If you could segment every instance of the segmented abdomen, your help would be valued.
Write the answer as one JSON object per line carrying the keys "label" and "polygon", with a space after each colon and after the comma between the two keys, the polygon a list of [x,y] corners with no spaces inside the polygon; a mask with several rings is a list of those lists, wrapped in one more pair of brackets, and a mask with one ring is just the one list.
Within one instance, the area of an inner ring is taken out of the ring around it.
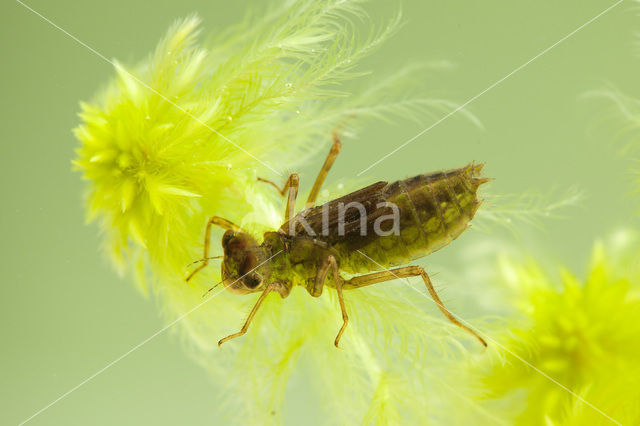
{"label": "segmented abdomen", "polygon": [[[388,184],[380,190],[382,196],[387,202],[395,204],[399,211],[399,235],[375,236],[369,235],[357,250],[347,241],[335,244],[335,249],[339,250],[341,259],[341,269],[350,273],[363,273],[405,264],[413,260],[427,255],[442,248],[458,237],[468,226],[468,222],[472,219],[481,202],[477,198],[476,193],[479,186],[490,179],[479,177],[483,164],[477,165],[471,164],[461,168],[420,175]],[[381,226],[383,231],[389,231],[392,223],[390,219]]]}

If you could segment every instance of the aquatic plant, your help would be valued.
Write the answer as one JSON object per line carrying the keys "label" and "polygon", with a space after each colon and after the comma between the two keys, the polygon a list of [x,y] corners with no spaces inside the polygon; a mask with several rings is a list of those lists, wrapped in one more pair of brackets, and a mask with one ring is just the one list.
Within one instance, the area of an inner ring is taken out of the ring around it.
{"label": "aquatic plant", "polygon": [[[424,421],[429,403],[424,395],[430,382],[424,375],[414,375],[414,365],[428,361],[433,367],[465,351],[466,334],[441,317],[421,286],[416,288],[424,297],[416,297],[414,290],[402,283],[360,291],[347,298],[352,321],[342,343],[346,351],[333,349],[332,340],[342,318],[331,290],[316,300],[296,289],[284,303],[272,294],[266,300],[248,335],[218,350],[217,339],[237,330],[256,297],[234,295],[215,289],[206,300],[201,295],[219,279],[219,269],[211,265],[188,284],[184,282],[188,263],[201,257],[204,226],[209,215],[223,216],[259,236],[262,230],[279,227],[284,206],[271,187],[256,181],[256,175],[283,180],[284,174],[330,142],[331,131],[339,129],[342,136],[352,135],[360,118],[388,119],[392,113],[420,116],[452,105],[447,101],[414,96],[401,88],[425,67],[409,66],[373,83],[359,94],[347,96],[342,81],[363,75],[354,66],[398,28],[399,14],[379,29],[371,28],[363,38],[361,28],[367,20],[359,1],[324,1],[299,1],[272,10],[231,29],[206,45],[198,42],[199,19],[194,16],[176,23],[148,59],[133,67],[116,63],[116,76],[94,102],[82,104],[81,125],[74,131],[81,144],[74,164],[87,181],[87,219],[100,222],[106,250],[122,272],[134,271],[141,291],[157,296],[166,321],[179,331],[191,355],[208,369],[226,397],[219,397],[220,411],[242,423],[280,422],[285,401],[296,386],[305,386],[302,392],[314,397],[328,423],[358,422],[393,423],[400,419]],[[220,233],[211,236],[216,255]]]}
{"label": "aquatic plant", "polygon": [[495,399],[506,399],[516,413],[512,419],[518,424],[611,424],[609,417],[623,424],[634,424],[638,422],[637,393],[635,382],[638,376],[637,354],[640,348],[640,252],[635,234],[630,232],[620,232],[607,244],[595,243],[588,272],[583,280],[563,268],[558,280],[544,270],[534,261],[520,263],[506,257],[501,260],[502,275],[506,278],[504,290],[510,290],[516,313],[506,321],[508,327],[497,340],[505,347],[496,347],[494,361],[481,380],[487,397]]}
{"label": "aquatic plant", "polygon": [[613,125],[615,129],[611,138],[613,142],[619,146],[619,154],[628,160],[630,176],[633,194],[637,196],[640,191],[640,99],[633,96],[612,85],[610,85],[604,89],[596,90],[587,93],[586,97],[607,101],[612,107],[607,113],[603,114]]}

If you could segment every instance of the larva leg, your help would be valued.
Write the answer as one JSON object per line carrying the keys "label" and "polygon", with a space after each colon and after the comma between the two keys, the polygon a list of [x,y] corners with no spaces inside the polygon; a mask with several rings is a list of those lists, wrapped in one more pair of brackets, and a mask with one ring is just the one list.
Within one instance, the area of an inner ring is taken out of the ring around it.
{"label": "larva leg", "polygon": [[280,195],[284,197],[288,188],[288,185],[291,178],[291,174],[285,182],[285,183],[282,189],[278,187],[278,185],[274,182],[257,176],[257,180],[260,182],[266,183],[272,186]]}
{"label": "larva leg", "polygon": [[243,326],[239,332],[230,335],[218,341],[218,345],[219,347],[224,343],[230,340],[244,335],[247,331],[250,324],[259,308],[266,297],[276,286],[272,284],[269,284],[258,299],[256,303],[249,314]]}
{"label": "larva leg", "polygon": [[198,272],[206,267],[211,257],[209,257],[210,235],[211,227],[215,225],[227,230],[231,230],[236,233],[243,231],[240,227],[234,224],[226,219],[216,216],[212,216],[208,221],[206,226],[204,244],[204,251],[203,258],[199,260],[203,263],[200,265],[189,274],[186,279],[187,282]]}
{"label": "larva leg", "polygon": [[473,334],[486,348],[487,344],[483,338],[470,328],[463,324],[451,314],[444,305],[437,294],[429,277],[425,270],[419,266],[408,266],[385,271],[377,272],[352,278],[344,283],[344,289],[353,289],[391,280],[416,276],[421,276],[430,294],[440,310],[452,323]]}
{"label": "larva leg", "polygon": [[293,218],[295,211],[295,204],[297,197],[299,185],[299,175],[294,173],[289,176],[285,184],[281,190],[274,182],[258,177],[258,181],[266,183],[272,185],[282,196],[286,195],[288,190],[288,196],[286,209],[284,217],[284,222],[287,223],[292,216]]}
{"label": "larva leg", "polygon": [[338,137],[337,133],[333,132],[333,144],[318,175],[305,205],[305,208],[309,208],[314,206],[318,195],[323,183],[327,176],[341,149],[342,145]]}
{"label": "larva leg", "polygon": [[336,260],[333,255],[329,255],[323,262],[319,268],[314,281],[314,285],[312,289],[309,289],[309,293],[313,296],[316,297],[320,296],[328,273],[332,272],[335,285],[342,314],[343,323],[335,339],[334,344],[339,349],[339,342],[343,333],[347,326],[349,318],[346,309],[342,288],[342,284],[343,280],[340,276]]}
{"label": "larva leg", "polygon": [[291,174],[289,177],[285,186],[285,190],[288,189],[288,196],[285,214],[284,219],[285,223],[289,221],[295,214],[295,204],[297,197],[299,186],[299,178],[297,174]]}

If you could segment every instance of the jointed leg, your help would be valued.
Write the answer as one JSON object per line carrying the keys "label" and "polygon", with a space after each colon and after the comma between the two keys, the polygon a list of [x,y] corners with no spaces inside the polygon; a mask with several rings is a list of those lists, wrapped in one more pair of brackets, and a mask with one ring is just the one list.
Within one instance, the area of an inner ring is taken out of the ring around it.
{"label": "jointed leg", "polygon": [[337,263],[333,255],[329,255],[325,260],[318,270],[314,283],[313,292],[309,292],[316,297],[322,293],[322,289],[327,275],[330,269],[332,272],[334,281],[342,314],[343,323],[335,339],[334,344],[339,349],[339,342],[343,333],[348,323],[348,317],[344,300],[342,288],[342,280],[339,274]]}
{"label": "jointed leg", "polygon": [[299,179],[298,174],[291,174],[285,185],[285,190],[288,189],[288,195],[286,208],[284,220],[285,223],[289,221],[295,214],[295,205],[297,197],[299,186]]}
{"label": "jointed leg", "polygon": [[318,195],[322,185],[327,176],[328,173],[336,159],[341,149],[342,145],[336,133],[333,133],[333,144],[319,173],[313,186],[306,203],[304,208],[309,208],[314,206]]}
{"label": "jointed leg", "polygon": [[227,220],[223,218],[215,216],[212,216],[208,221],[206,226],[204,244],[204,252],[201,265],[200,265],[190,273],[186,279],[187,282],[198,272],[203,269],[208,265],[208,261],[212,258],[208,255],[210,243],[210,231],[212,226],[215,225],[234,232],[240,232],[242,229],[238,226]]}
{"label": "jointed leg", "polygon": [[290,218],[294,216],[295,210],[295,204],[297,197],[299,185],[299,175],[294,173],[289,176],[283,188],[281,190],[274,182],[258,177],[258,181],[267,183],[271,185],[284,197],[288,190],[288,196],[286,209],[285,214],[285,223],[289,221]]}
{"label": "jointed leg", "polygon": [[[341,149],[342,144],[341,143],[336,132],[333,132],[333,144],[315,181],[304,208],[309,208],[314,206],[318,195],[323,183],[327,176]],[[295,174],[290,175],[282,189],[279,188],[277,184],[272,181],[258,177],[258,181],[266,183],[272,186],[284,197],[288,188],[289,190],[289,197],[287,210],[286,214],[289,214],[289,218],[293,216],[289,206],[292,205],[291,200],[291,188],[295,185],[295,189],[294,202],[297,195],[297,190],[299,182],[298,175]],[[288,217],[284,220],[287,221]]]}
{"label": "jointed leg", "polygon": [[443,304],[436,292],[427,273],[422,267],[416,266],[408,266],[386,271],[378,272],[352,278],[344,283],[344,288],[349,289],[362,287],[386,281],[390,281],[399,278],[404,278],[416,276],[421,276],[430,294],[441,311],[450,321],[459,327],[471,333],[486,347],[487,345],[484,339],[478,335],[475,331],[463,324],[452,315]]}
{"label": "jointed leg", "polygon": [[[281,190],[275,182],[260,177],[256,177],[259,182],[263,182],[268,184],[275,188],[278,193],[282,196],[284,196],[287,188],[287,183],[285,183],[285,185]],[[288,178],[287,181],[288,183]]]}
{"label": "jointed leg", "polygon": [[225,342],[234,338],[239,337],[245,334],[249,326],[260,306],[266,297],[275,287],[273,284],[269,284],[265,289],[259,298],[249,314],[243,326],[239,332],[230,335],[218,341],[218,345],[219,347]]}
{"label": "jointed leg", "polygon": [[289,175],[282,189],[278,187],[278,185],[274,182],[257,176],[257,180],[260,182],[266,183],[272,186],[280,195],[284,197],[286,194],[291,184],[291,181],[293,177],[297,178],[299,176],[296,174],[293,174]]}

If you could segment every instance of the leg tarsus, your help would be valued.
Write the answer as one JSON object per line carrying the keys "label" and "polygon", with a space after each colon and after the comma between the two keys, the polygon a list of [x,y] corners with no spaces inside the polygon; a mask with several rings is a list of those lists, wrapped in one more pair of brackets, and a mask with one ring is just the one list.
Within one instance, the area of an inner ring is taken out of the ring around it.
{"label": "leg tarsus", "polygon": [[204,262],[195,269],[185,278],[185,282],[189,282],[193,276],[208,265],[208,261],[205,260]]}
{"label": "leg tarsus", "polygon": [[293,218],[295,211],[295,204],[297,197],[299,185],[299,175],[294,173],[289,175],[282,189],[281,189],[273,182],[269,180],[258,177],[258,181],[266,183],[271,185],[279,192],[281,196],[285,196],[288,192],[287,204],[284,217],[284,222],[287,223],[292,216]]}
{"label": "leg tarsus", "polygon": [[386,281],[390,281],[396,279],[417,276],[421,276],[426,286],[428,291],[440,310],[445,316],[450,321],[454,324],[470,333],[480,341],[483,346],[487,346],[486,341],[476,332],[469,327],[463,324],[449,312],[440,299],[436,292],[426,271],[421,266],[407,266],[386,271],[378,272],[355,277],[345,282],[345,288],[349,289],[362,287]]}
{"label": "leg tarsus", "polygon": [[275,287],[273,284],[269,284],[258,299],[256,303],[249,314],[243,326],[239,332],[235,333],[223,338],[218,341],[218,345],[219,347],[224,343],[230,340],[244,335],[247,331],[250,324],[259,308],[266,297]]}
{"label": "leg tarsus", "polygon": [[313,288],[309,291],[312,296],[317,297],[321,295],[323,286],[330,268],[331,269],[336,290],[342,314],[343,323],[334,341],[334,345],[339,349],[339,341],[347,326],[349,320],[344,300],[342,285],[342,280],[340,276],[336,259],[333,255],[329,255],[323,262],[319,268],[315,279]]}
{"label": "leg tarsus", "polygon": [[270,180],[265,179],[260,177],[257,177],[257,180],[260,182],[266,183],[274,187],[278,193],[282,196],[284,196],[287,188],[285,182],[285,186],[281,189],[279,188],[277,184]]}
{"label": "leg tarsus", "polygon": [[420,268],[421,275],[430,294],[443,314],[448,318],[450,322],[467,331],[474,335],[481,343],[484,347],[488,347],[486,341],[476,332],[469,327],[463,324],[456,318],[451,313],[444,305],[437,294],[429,277],[425,270],[421,266]]}
{"label": "leg tarsus", "polygon": [[[325,180],[341,149],[342,145],[336,130],[332,135],[333,143],[324,163],[317,176],[308,198],[305,204],[305,208],[309,208],[314,206],[322,185]],[[297,174],[291,174],[282,189],[273,181],[258,177],[258,181],[266,183],[274,187],[281,196],[285,196],[288,188],[289,190],[289,197],[285,214],[285,223],[295,214],[290,210],[294,209],[295,200],[297,196],[299,179]],[[295,195],[292,190],[291,187],[295,187]]]}
{"label": "leg tarsus", "polygon": [[234,232],[240,232],[243,230],[239,227],[226,219],[216,216],[211,216],[208,221],[205,230],[204,249],[203,258],[197,261],[203,262],[187,276],[185,280],[187,282],[197,273],[208,265],[208,261],[214,257],[209,257],[208,253],[210,244],[210,232],[213,225],[219,226],[225,229],[230,230]]}
{"label": "leg tarsus", "polygon": [[347,313],[342,290],[342,284],[339,280],[336,285],[336,290],[338,295],[338,299],[341,307],[343,323],[334,341],[335,347],[340,349],[339,342],[348,324],[349,319]]}

